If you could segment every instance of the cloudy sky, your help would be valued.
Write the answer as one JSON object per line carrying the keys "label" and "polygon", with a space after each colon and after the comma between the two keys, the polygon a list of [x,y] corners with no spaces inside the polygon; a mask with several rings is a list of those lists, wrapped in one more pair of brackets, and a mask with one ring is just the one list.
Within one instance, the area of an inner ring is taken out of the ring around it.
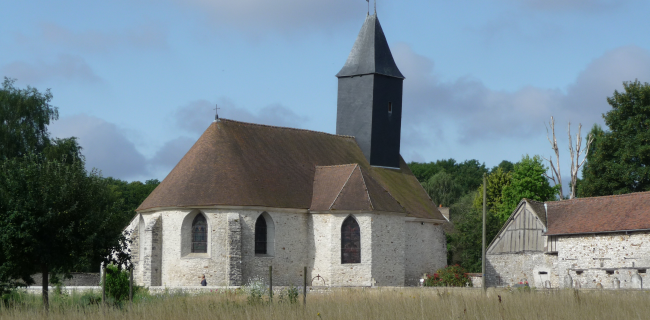
{"label": "cloudy sky", "polygon": [[[19,87],[51,88],[61,118],[49,127],[55,137],[78,136],[89,167],[97,167],[106,175],[128,180],[163,179],[214,118],[214,104],[219,104],[221,117],[244,121],[309,129],[335,133],[337,81],[334,76],[343,66],[366,15],[367,3],[362,0],[238,0],[28,1],[4,1],[0,6],[0,75],[16,79]],[[503,160],[518,161],[523,154],[551,156],[545,125],[552,115],[556,117],[564,172],[568,173],[566,123],[583,124],[583,134],[595,123],[603,124],[601,114],[610,110],[605,98],[622,87],[622,81],[650,81],[649,1],[633,0],[406,0],[379,0],[376,10],[398,65],[405,77],[402,154],[407,161],[430,161],[449,158],[458,160],[477,159],[491,167]]]}

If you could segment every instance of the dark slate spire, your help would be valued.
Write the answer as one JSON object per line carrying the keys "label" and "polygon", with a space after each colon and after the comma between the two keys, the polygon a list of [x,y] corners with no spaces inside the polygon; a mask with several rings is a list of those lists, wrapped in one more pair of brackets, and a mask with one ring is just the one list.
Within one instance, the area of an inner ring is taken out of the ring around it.
{"label": "dark slate spire", "polygon": [[403,79],[405,79],[397,67],[378,19],[376,13],[367,17],[344,67],[340,71],[337,75],[338,78],[369,74],[378,74]]}

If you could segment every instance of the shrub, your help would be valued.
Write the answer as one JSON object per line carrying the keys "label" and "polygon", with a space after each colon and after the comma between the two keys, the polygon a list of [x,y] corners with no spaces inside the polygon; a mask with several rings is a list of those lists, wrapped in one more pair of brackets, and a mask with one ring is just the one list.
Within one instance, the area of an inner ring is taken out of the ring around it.
{"label": "shrub", "polygon": [[447,266],[443,269],[439,269],[436,273],[428,276],[424,283],[425,286],[451,286],[456,287],[473,286],[469,277],[468,277],[465,269],[458,265],[454,265],[452,266]]}
{"label": "shrub", "polygon": [[130,276],[128,271],[124,270],[120,270],[116,265],[111,264],[106,267],[106,292],[107,296],[119,302],[129,298],[129,281]]}
{"label": "shrub", "polygon": [[259,278],[252,278],[247,284],[243,286],[243,290],[247,295],[247,300],[249,304],[257,304],[263,301],[262,297],[266,294],[267,288],[263,280]]}
{"label": "shrub", "polygon": [[280,292],[279,301],[282,303],[287,302],[290,304],[294,304],[298,302],[299,290],[295,286],[291,285],[291,286],[285,289],[284,289]]}

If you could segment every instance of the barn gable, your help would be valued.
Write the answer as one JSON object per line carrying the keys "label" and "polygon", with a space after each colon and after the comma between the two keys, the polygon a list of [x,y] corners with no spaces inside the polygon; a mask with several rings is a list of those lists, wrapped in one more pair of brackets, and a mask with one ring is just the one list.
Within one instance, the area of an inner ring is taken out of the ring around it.
{"label": "barn gable", "polygon": [[544,234],[546,231],[546,215],[544,209],[544,204],[526,199],[523,199],[492,242],[487,249],[487,254],[497,254],[527,252],[542,252],[547,251],[547,238]]}

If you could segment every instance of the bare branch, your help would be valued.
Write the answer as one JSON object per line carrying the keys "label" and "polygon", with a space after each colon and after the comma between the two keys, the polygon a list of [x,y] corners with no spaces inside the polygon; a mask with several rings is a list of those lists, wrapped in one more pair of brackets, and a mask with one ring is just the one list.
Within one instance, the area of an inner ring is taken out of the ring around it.
{"label": "bare branch", "polygon": [[556,186],[559,186],[558,191],[560,200],[562,199],[563,195],[561,177],[560,170],[559,153],[559,149],[557,144],[557,140],[555,134],[555,122],[552,116],[549,123],[553,137],[552,141],[548,134],[548,127],[546,127],[547,133],[547,138],[553,149],[556,155],[556,163],[554,164],[550,157],[548,159],[544,158],[546,160],[550,163],[552,177],[550,177],[546,174],[544,175],[548,178],[553,181]]}

